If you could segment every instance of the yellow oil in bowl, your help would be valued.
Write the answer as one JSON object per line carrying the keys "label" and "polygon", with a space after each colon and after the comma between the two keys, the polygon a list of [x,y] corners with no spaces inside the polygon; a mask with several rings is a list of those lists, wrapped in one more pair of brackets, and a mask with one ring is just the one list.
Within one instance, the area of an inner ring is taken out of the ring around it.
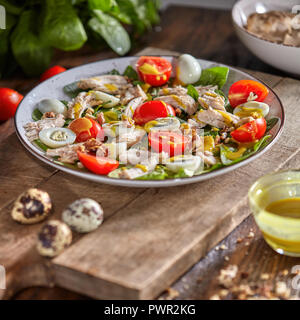
{"label": "yellow oil in bowl", "polygon": [[300,257],[300,171],[285,171],[264,176],[252,185],[249,191],[249,201],[256,223],[261,230],[266,241],[274,250],[281,254]]}

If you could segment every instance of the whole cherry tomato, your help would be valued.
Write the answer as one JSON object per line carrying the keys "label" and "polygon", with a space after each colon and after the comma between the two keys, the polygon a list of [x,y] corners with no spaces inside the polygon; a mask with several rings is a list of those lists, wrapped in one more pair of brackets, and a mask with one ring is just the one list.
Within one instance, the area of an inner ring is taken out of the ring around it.
{"label": "whole cherry tomato", "polygon": [[91,138],[97,138],[100,140],[102,140],[104,136],[104,132],[102,128],[99,123],[92,119],[83,117],[85,118],[74,119],[69,125],[68,128],[73,131],[76,135],[76,141],[78,142],[82,142],[86,141]]}
{"label": "whole cherry tomato", "polygon": [[63,67],[57,65],[55,66],[54,66],[48,69],[42,74],[40,78],[40,82],[42,82],[47,79],[52,77],[67,70]]}
{"label": "whole cherry tomato", "polygon": [[172,68],[172,64],[166,59],[159,57],[143,56],[139,58],[136,66],[138,73],[140,77],[144,82],[153,86],[160,86],[164,84],[169,80],[171,74]]}
{"label": "whole cherry tomato", "polygon": [[263,137],[266,131],[266,120],[263,118],[259,118],[243,125],[230,133],[234,140],[235,140],[242,143],[252,142],[256,140],[258,140]]}
{"label": "whole cherry tomato", "polygon": [[186,147],[190,144],[190,139],[182,134],[170,131],[150,131],[149,136],[148,134],[149,143],[152,149],[156,152],[161,153],[159,152],[164,152],[168,153],[171,157],[176,155],[180,155],[184,154],[184,151]]}
{"label": "whole cherry tomato", "polygon": [[261,83],[253,80],[241,80],[236,82],[231,86],[229,90],[228,97],[230,103],[233,108],[237,106],[247,102],[248,101],[254,101],[263,102],[267,96],[269,92],[268,88]]}
{"label": "whole cherry tomato", "polygon": [[94,173],[101,175],[106,175],[110,172],[118,168],[119,164],[120,163],[116,160],[111,159],[106,157],[98,157],[94,155],[89,154],[78,151],[77,153],[80,161],[83,165],[83,166]]}
{"label": "whole cherry tomato", "polygon": [[154,120],[158,118],[164,118],[170,116],[175,116],[175,112],[174,108],[170,105],[165,103],[165,102],[157,100],[152,100],[154,101],[150,101],[146,102],[138,107],[135,111],[133,117],[134,121],[139,125],[143,125],[148,122]]}
{"label": "whole cherry tomato", "polygon": [[0,121],[4,121],[9,119],[9,118],[13,117],[19,104],[23,98],[23,95],[20,94],[16,91],[12,89],[8,88],[0,88]]}

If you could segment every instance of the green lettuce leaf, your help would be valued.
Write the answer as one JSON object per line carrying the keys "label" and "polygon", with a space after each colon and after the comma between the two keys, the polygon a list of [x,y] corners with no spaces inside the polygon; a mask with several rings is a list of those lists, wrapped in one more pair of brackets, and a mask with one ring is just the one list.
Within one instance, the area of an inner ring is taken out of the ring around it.
{"label": "green lettuce leaf", "polygon": [[277,123],[279,120],[278,118],[272,118],[267,120],[266,121],[267,125],[266,130],[266,132],[270,131]]}
{"label": "green lettuce leaf", "polygon": [[123,74],[123,76],[127,76],[129,79],[133,80],[138,81],[139,78],[137,73],[135,69],[132,66],[128,65]]}
{"label": "green lettuce leaf", "polygon": [[35,109],[32,113],[32,119],[35,121],[41,120],[41,119],[43,115],[39,109]]}
{"label": "green lettuce leaf", "polygon": [[79,83],[78,82],[74,82],[72,83],[71,83],[63,87],[63,89],[64,93],[65,93],[72,98],[74,98],[81,92],[85,90],[80,89],[77,84]]}
{"label": "green lettuce leaf", "polygon": [[17,26],[14,30],[11,37],[12,49],[15,58],[26,74],[31,75],[39,75],[47,68],[51,61],[52,53],[52,49],[48,45],[44,43],[41,39],[36,33],[36,22],[38,19],[37,12],[33,10],[27,10],[22,13],[19,19]]}
{"label": "green lettuce leaf", "polygon": [[88,25],[93,31],[103,37],[107,43],[117,54],[122,55],[126,54],[130,50],[131,44],[129,36],[127,32],[121,24],[115,18],[110,16],[111,15],[106,14],[99,10],[93,10],[94,16],[96,17],[89,19]]}
{"label": "green lettuce leaf", "polygon": [[271,135],[267,135],[262,138],[250,149],[245,151],[245,152],[242,156],[237,159],[233,160],[228,159],[226,155],[228,151],[234,151],[233,149],[223,145],[220,148],[220,153],[222,164],[226,166],[234,164],[242,161],[246,159],[257,152],[257,151],[262,149],[270,142],[268,141],[271,137]]}
{"label": "green lettuce leaf", "polygon": [[193,98],[194,98],[195,101],[198,101],[199,95],[198,91],[196,89],[193,85],[189,84],[187,87],[187,91],[188,89],[187,94],[189,95]]}
{"label": "green lettuce leaf", "polygon": [[42,25],[41,30],[41,38],[49,45],[62,50],[67,51],[76,50],[80,48],[87,40],[87,36],[83,25],[71,3],[69,0],[44,0],[43,3]]}
{"label": "green lettuce leaf", "polygon": [[217,85],[220,90],[225,84],[227,80],[229,72],[229,69],[226,67],[211,67],[213,68],[203,69],[199,80],[194,84],[195,86],[200,85]]}

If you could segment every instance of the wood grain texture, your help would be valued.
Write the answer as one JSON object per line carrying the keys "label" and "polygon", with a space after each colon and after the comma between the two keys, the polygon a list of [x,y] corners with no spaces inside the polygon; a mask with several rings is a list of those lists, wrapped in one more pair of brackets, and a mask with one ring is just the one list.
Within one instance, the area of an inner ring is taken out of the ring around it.
{"label": "wood grain texture", "polygon": [[[51,176],[47,181],[40,183],[41,188],[48,191],[55,201],[55,210],[54,217],[58,217],[66,204],[82,196],[88,196],[102,203],[106,214],[105,224],[96,231],[83,237],[77,236],[73,245],[51,263],[51,278],[51,282],[75,291],[84,293],[95,298],[118,298],[137,299],[154,298],[173,282],[238,225],[249,213],[246,196],[250,184],[257,178],[267,172],[284,167],[287,162],[298,158],[300,139],[293,134],[297,128],[297,116],[300,116],[296,97],[300,94],[298,82],[290,79],[278,79],[278,77],[271,77],[270,81],[283,99],[284,105],[288,105],[287,114],[287,126],[279,142],[261,158],[251,163],[245,168],[241,168],[232,173],[201,183],[180,187],[164,189],[126,189],[109,186],[101,186],[72,177],[60,172]],[[37,268],[47,282],[45,265],[38,262]],[[31,254],[35,236],[30,236],[27,241]],[[267,75],[260,75],[268,81]],[[152,49],[152,53],[161,52]],[[213,194],[208,198],[207,194]],[[32,230],[28,233],[32,235]]]}
{"label": "wood grain texture", "polygon": [[[194,8],[170,7],[163,13],[161,26],[145,36],[139,44],[130,53],[136,53],[140,48],[148,45],[161,47],[181,52],[187,52],[201,58],[218,61],[230,65],[258,70],[283,76],[283,72],[268,66],[253,56],[238,40],[234,32],[230,19],[230,12]],[[259,281],[261,272],[268,271],[275,277],[278,271],[300,263],[297,259],[280,256],[272,251],[264,242],[260,233],[255,227],[253,219],[249,217],[223,241],[229,249],[217,251],[213,249],[186,274],[175,283],[173,288],[179,291],[178,299],[200,299],[207,298],[214,293],[217,288],[214,279],[220,269],[229,264],[235,263],[239,265],[240,271],[250,272],[255,280]],[[109,51],[95,52],[86,47],[76,53],[57,53],[53,63],[70,67],[97,60],[115,56]],[[39,299],[74,299],[83,297],[59,288],[47,289],[38,287],[21,292],[16,298]],[[0,86],[7,86],[18,90],[25,94],[30,89],[38,83],[37,79],[29,79],[20,73],[16,73],[13,78],[0,81]],[[0,142],[13,131],[12,121],[0,125]],[[256,236],[252,239],[248,239],[249,245],[235,243],[237,239],[247,237],[250,229],[254,230]],[[259,74],[258,76],[265,82],[272,81],[272,86],[279,82],[272,76]],[[23,274],[18,274],[17,278],[19,282],[23,281]],[[298,160],[294,157],[295,162],[292,167],[299,167]],[[176,17],[179,10],[182,17],[179,21]],[[0,152],[0,159],[4,154]],[[5,185],[1,191],[5,192]],[[21,288],[14,288],[16,292]],[[39,285],[35,282],[31,285]],[[12,252],[11,257],[16,253]],[[229,261],[224,260],[229,257]],[[0,166],[0,170],[4,167]]]}

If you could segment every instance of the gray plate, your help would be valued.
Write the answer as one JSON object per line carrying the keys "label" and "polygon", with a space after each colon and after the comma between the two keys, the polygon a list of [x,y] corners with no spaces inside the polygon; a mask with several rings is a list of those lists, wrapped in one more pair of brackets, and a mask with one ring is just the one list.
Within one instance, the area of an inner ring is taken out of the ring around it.
{"label": "gray plate", "polygon": [[[167,187],[188,184],[206,180],[226,173],[234,170],[256,159],[273,146],[281,134],[284,122],[284,110],[280,100],[273,90],[269,88],[270,92],[265,102],[270,105],[270,112],[267,118],[277,117],[279,120],[270,132],[272,136],[270,143],[265,148],[243,161],[234,165],[222,168],[215,171],[188,178],[184,178],[161,180],[132,180],[116,179],[85,172],[70,169],[55,163],[50,159],[45,156],[43,152],[30,143],[26,137],[23,126],[27,123],[32,121],[31,115],[37,104],[41,99],[48,98],[56,98],[62,100],[71,100],[63,91],[64,86],[80,79],[106,73],[115,68],[122,73],[129,64],[133,65],[138,57],[122,57],[124,58],[111,59],[88,64],[71,69],[43,82],[30,91],[24,98],[17,109],[15,116],[15,124],[17,135],[24,147],[36,157],[51,166],[76,176],[96,182],[129,187]],[[223,89],[227,95],[230,84],[242,79],[247,79],[258,80],[246,73],[229,66],[230,71],[227,83]],[[198,61],[203,69],[205,68],[223,65],[208,61],[199,59]],[[173,57],[169,56],[163,56],[172,62]]]}

